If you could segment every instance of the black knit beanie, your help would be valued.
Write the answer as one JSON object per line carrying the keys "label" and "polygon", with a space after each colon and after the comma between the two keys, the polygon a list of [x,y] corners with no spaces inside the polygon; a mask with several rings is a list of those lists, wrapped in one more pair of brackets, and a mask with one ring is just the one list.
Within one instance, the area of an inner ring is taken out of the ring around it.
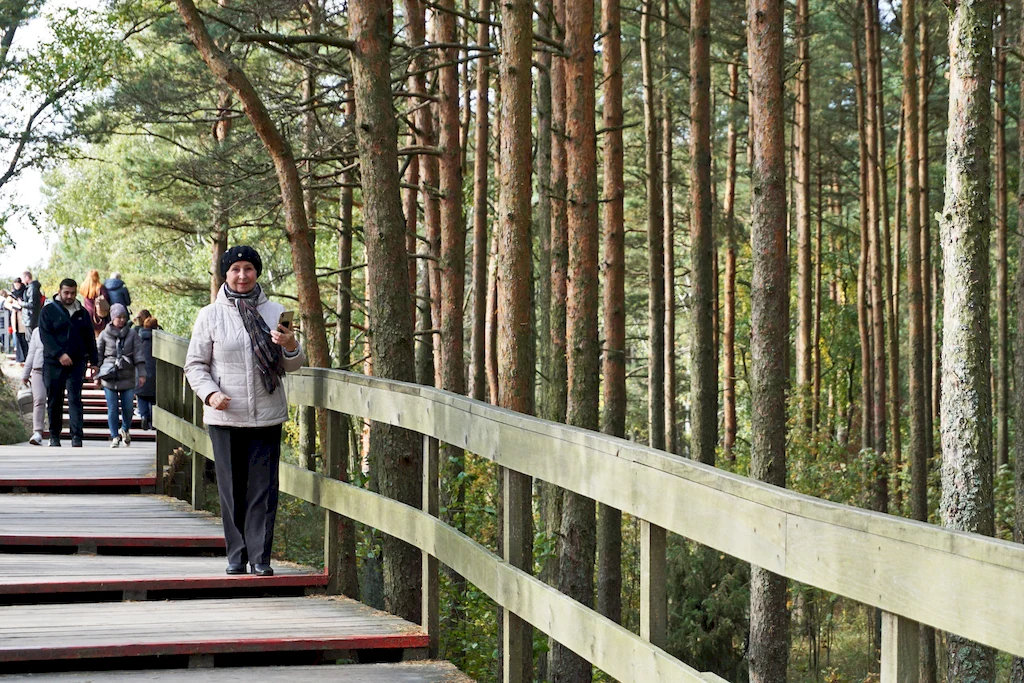
{"label": "black knit beanie", "polygon": [[231,265],[237,262],[244,261],[252,263],[256,270],[258,277],[262,272],[262,261],[256,250],[251,247],[243,245],[239,245],[228,249],[223,255],[220,262],[220,274],[222,278],[226,278],[226,274]]}

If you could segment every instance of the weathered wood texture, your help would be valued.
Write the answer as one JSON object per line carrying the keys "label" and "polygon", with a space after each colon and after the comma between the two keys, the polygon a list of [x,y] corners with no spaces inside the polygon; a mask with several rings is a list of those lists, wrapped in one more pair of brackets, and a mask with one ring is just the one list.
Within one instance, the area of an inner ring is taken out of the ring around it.
{"label": "weathered wood texture", "polygon": [[0,496],[0,545],[78,546],[88,544],[103,547],[182,547],[214,550],[225,547],[221,523],[210,514],[194,511],[186,503],[166,497],[141,495],[125,496],[107,495],[9,494]]}
{"label": "weathered wood texture", "polygon": [[274,564],[274,577],[256,577],[252,575],[225,575],[223,558],[204,557],[132,556],[40,554],[0,554],[0,595],[18,595],[52,593],[155,590],[210,589],[259,585],[264,587],[305,586],[324,586],[328,577],[309,568],[280,562]]}
{"label": "weathered wood texture", "polygon": [[209,654],[230,652],[300,651],[307,650],[424,648],[428,638],[415,625],[344,598],[315,597],[200,600],[13,606],[0,607],[0,662],[36,661],[88,657],[115,657],[172,654]]}
{"label": "weathered wood texture", "polygon": [[59,674],[61,673],[5,676],[5,683],[251,683],[254,679],[264,683],[293,683],[297,681],[329,680],[341,683],[473,683],[470,679],[447,662],[410,662],[398,664],[349,665],[336,667],[310,666],[298,666],[255,668],[235,668],[147,671],[99,672]]}
{"label": "weathered wood texture", "polygon": [[[331,410],[402,426],[466,448],[503,466],[590,497],[683,536],[795,580],[838,593],[903,617],[971,638],[1007,652],[1024,655],[1024,548],[1014,544],[815,499],[619,439],[522,415],[435,389],[333,370],[307,369],[288,378],[289,398],[298,404],[312,396]],[[648,646],[630,641],[638,654],[620,662],[623,650],[604,648],[602,638],[612,638],[612,624],[524,574],[518,573],[453,530],[406,507],[380,500],[373,494],[282,465],[282,490],[416,544],[459,572],[496,600],[568,646],[577,646],[595,664],[620,680],[658,680],[637,675],[637,661],[660,662]],[[206,434],[162,410],[155,417],[158,429],[209,454]],[[185,342],[160,333],[154,346],[156,355],[173,359]],[[557,461],[546,456],[558,451]]]}
{"label": "weathered wood texture", "polygon": [[106,445],[72,449],[69,444],[64,448],[42,448],[25,444],[0,447],[0,487],[96,487],[152,486],[155,482],[155,447],[151,444],[135,444],[130,448],[113,451]]}

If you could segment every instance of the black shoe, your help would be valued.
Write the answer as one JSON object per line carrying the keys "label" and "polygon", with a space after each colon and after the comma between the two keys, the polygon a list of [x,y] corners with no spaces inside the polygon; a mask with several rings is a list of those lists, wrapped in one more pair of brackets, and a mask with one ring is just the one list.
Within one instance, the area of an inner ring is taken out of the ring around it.
{"label": "black shoe", "polygon": [[226,570],[226,574],[231,575],[237,575],[246,574],[246,563],[228,563]]}
{"label": "black shoe", "polygon": [[273,576],[274,572],[272,568],[269,564],[253,564],[252,567],[252,574],[259,576]]}
{"label": "black shoe", "polygon": [[57,439],[52,439],[52,437],[49,441],[49,447],[61,447],[61,442]]}
{"label": "black shoe", "polygon": [[81,438],[75,437],[73,438],[72,439],[72,444],[71,444],[73,448],[79,448],[83,447],[83,442]]}

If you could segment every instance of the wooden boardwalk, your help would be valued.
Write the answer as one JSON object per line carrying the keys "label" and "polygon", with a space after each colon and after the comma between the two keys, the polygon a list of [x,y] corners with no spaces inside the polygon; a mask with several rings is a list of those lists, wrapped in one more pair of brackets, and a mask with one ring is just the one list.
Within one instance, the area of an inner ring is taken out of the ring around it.
{"label": "wooden boardwalk", "polygon": [[69,441],[60,448],[52,449],[47,446],[36,446],[22,444],[0,448],[0,489],[54,490],[76,488],[95,490],[133,488],[139,491],[149,489],[156,484],[154,443],[133,443],[130,448],[111,449],[94,441],[81,448],[72,448]]}
{"label": "wooden boardwalk", "polygon": [[54,549],[72,546],[88,552],[106,548],[178,548],[212,552],[224,550],[224,540],[220,521],[208,513],[196,513],[186,504],[170,497],[150,495],[83,495],[55,494],[9,494],[0,496],[0,548],[19,546]]}
{"label": "wooden boardwalk", "polygon": [[333,667],[328,671],[322,666],[300,666],[252,668],[248,667],[196,670],[137,671],[123,672],[92,672],[88,673],[17,675],[1,677],[4,683],[251,683],[255,680],[265,683],[335,682],[340,683],[473,683],[470,679],[447,662],[410,662],[398,664],[354,665]]}
{"label": "wooden boardwalk", "polygon": [[[275,561],[275,576],[225,575],[224,544],[220,520],[171,497],[122,492],[154,485],[156,473],[155,449],[149,443],[115,450],[87,443],[86,448],[15,446],[0,447],[0,683],[11,681],[221,681],[350,681],[354,683],[459,683],[470,680],[446,663],[367,664],[423,659],[429,650],[429,636],[418,626],[345,598],[323,595],[329,576],[309,568]],[[328,666],[340,660],[349,665]]]}

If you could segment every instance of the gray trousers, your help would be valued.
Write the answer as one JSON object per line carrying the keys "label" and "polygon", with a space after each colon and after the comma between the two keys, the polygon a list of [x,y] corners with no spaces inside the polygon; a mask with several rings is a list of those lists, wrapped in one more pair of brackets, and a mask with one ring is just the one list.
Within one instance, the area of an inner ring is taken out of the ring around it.
{"label": "gray trousers", "polygon": [[259,428],[236,428],[207,425],[215,456],[215,467],[229,564],[270,564],[279,492],[279,468],[282,425]]}

